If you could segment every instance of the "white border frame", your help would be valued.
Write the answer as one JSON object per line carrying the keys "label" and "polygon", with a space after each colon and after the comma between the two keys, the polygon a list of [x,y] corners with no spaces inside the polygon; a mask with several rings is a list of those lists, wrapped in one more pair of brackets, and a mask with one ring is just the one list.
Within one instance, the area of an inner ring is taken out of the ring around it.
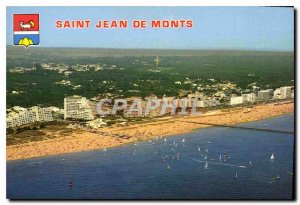
{"label": "white border frame", "polygon": [[[6,120],[5,116],[6,110],[6,42],[6,7],[9,6],[293,6],[298,7],[299,1],[298,2],[290,0],[249,0],[240,1],[228,0],[227,1],[221,0],[198,1],[192,0],[151,0],[138,1],[132,0],[114,0],[106,1],[84,0],[69,0],[65,1],[57,0],[47,0],[49,2],[32,0],[2,0],[0,3],[0,19],[2,27],[5,25],[5,29],[1,29],[0,42],[1,47],[0,52],[1,71],[0,76],[1,76],[0,81],[2,85],[0,90],[0,94],[2,97],[0,109],[1,117],[0,125],[1,129],[1,139],[0,143],[1,149],[1,178],[5,179],[0,188],[1,200],[1,204],[13,203],[6,199]],[[65,204],[67,202],[61,201],[57,202],[51,201],[44,202],[24,201],[23,203],[31,204],[32,203],[36,204],[45,203]],[[296,197],[298,196],[299,188],[297,185],[298,180],[296,178]],[[216,204],[217,202],[210,203],[201,201],[204,204]],[[297,149],[299,149],[299,138],[297,141]],[[299,163],[295,163],[297,164],[296,170],[299,170]],[[297,21],[296,29],[299,25],[299,21]],[[80,201],[79,203],[84,203],[88,201]],[[299,159],[298,153],[295,159]],[[299,91],[296,89],[298,98]],[[298,80],[299,71],[296,77]],[[155,202],[161,204],[165,202]],[[295,59],[298,59],[298,53]],[[102,201],[99,203],[108,203]],[[179,202],[183,204],[188,202]],[[282,202],[286,204],[291,202]],[[299,117],[297,112],[296,117]],[[112,202],[115,203],[122,203],[120,202]],[[147,203],[145,202],[137,202],[140,203]],[[131,202],[126,202],[127,204]],[[298,129],[298,122],[297,127]]]}

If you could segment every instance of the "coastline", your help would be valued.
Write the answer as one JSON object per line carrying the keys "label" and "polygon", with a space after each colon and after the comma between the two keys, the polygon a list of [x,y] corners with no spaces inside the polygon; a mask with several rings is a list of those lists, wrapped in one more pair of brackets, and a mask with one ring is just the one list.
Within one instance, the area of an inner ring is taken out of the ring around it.
{"label": "coastline", "polygon": [[[142,124],[135,124],[124,127],[110,127],[100,128],[99,132],[106,134],[100,134],[76,130],[68,136],[63,136],[52,139],[15,145],[6,146],[6,159],[7,161],[24,159],[70,153],[88,151],[114,147],[138,141],[148,140],[160,136],[168,137],[171,136],[191,132],[203,128],[210,127],[210,125],[196,124],[197,123],[210,123],[226,125],[232,125],[256,121],[291,113],[294,113],[294,102],[276,105],[274,104],[254,105],[250,112],[245,112],[245,108],[232,108],[224,110],[216,110],[200,116],[178,116],[162,121],[153,122]],[[113,136],[122,135],[130,136],[130,139],[117,138]]]}

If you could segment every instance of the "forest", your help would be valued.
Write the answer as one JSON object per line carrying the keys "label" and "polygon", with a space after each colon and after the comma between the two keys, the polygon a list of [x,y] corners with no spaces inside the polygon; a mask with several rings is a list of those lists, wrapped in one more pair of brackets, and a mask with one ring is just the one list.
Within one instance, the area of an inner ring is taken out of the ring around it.
{"label": "forest", "polygon": [[[215,79],[214,83],[233,82],[242,89],[247,89],[249,84],[256,82],[261,88],[275,88],[288,85],[294,85],[294,52],[233,51],[208,51],[186,50],[145,50],[133,49],[129,50],[121,49],[98,49],[76,48],[32,48],[26,49],[7,46],[7,83],[6,87],[7,95],[7,108],[17,105],[27,107],[35,105],[63,107],[63,97],[73,95],[79,95],[90,98],[108,93],[121,97],[140,96],[145,97],[151,94],[173,96],[178,96],[180,90],[196,91],[199,86],[203,87],[214,84],[210,79]],[[45,70],[41,66],[44,62],[53,65],[66,65],[72,73],[67,76],[56,71]],[[71,66],[79,65],[89,65],[96,64],[104,68],[96,72],[94,66],[88,66],[89,70],[84,72],[74,71]],[[65,86],[55,83],[66,79],[76,85],[82,85],[78,90],[71,86]],[[22,73],[8,72],[18,67],[31,68],[35,65],[36,69]],[[19,95],[12,94],[12,91],[23,91]],[[160,64],[154,63],[158,55]],[[192,82],[184,84],[187,79]],[[175,84],[178,80],[182,84]]]}

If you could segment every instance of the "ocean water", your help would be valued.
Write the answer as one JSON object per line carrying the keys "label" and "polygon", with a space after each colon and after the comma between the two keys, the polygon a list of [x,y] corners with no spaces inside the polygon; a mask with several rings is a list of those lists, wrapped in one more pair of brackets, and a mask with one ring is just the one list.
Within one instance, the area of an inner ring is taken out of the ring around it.
{"label": "ocean water", "polygon": [[[191,133],[168,137],[166,141],[162,139],[140,142],[110,149],[68,154],[7,162],[7,198],[12,199],[293,199],[293,166],[294,138],[293,134],[287,134],[228,128],[208,128],[195,131]],[[265,128],[281,130],[294,131],[294,115],[291,114],[265,120],[242,124],[243,126]],[[228,153],[229,158],[224,162],[224,151]],[[269,160],[273,152],[275,159]],[[252,167],[248,166],[251,160]],[[208,167],[205,169],[206,160]],[[70,181],[73,185],[69,186]]]}

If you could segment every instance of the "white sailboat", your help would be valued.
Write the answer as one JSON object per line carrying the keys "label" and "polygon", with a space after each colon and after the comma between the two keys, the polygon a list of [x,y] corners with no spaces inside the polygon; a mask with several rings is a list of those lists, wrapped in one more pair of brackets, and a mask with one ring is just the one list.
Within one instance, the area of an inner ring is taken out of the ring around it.
{"label": "white sailboat", "polygon": [[106,147],[105,149],[104,147],[103,151],[107,151]]}
{"label": "white sailboat", "polygon": [[186,142],[185,141],[185,139],[182,139],[182,143]]}
{"label": "white sailboat", "polygon": [[236,171],[235,179],[236,178],[238,178],[238,175]]}
{"label": "white sailboat", "polygon": [[170,169],[170,167],[171,166],[167,165],[167,169]]}
{"label": "white sailboat", "polygon": [[204,167],[206,169],[208,169],[208,163],[207,161]]}
{"label": "white sailboat", "polygon": [[219,160],[222,161],[222,157],[220,153]]}
{"label": "white sailboat", "polygon": [[164,139],[165,143],[167,140],[165,137]]}
{"label": "white sailboat", "polygon": [[198,148],[198,152],[201,152],[201,148],[199,146]]}
{"label": "white sailboat", "polygon": [[273,152],[270,158],[270,160],[274,160],[275,158]]}

